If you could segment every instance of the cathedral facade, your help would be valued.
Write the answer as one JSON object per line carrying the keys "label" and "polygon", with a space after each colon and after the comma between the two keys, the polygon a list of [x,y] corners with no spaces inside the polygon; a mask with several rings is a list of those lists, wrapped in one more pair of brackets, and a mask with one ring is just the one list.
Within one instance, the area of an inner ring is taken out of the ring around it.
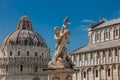
{"label": "cathedral facade", "polygon": [[0,47],[0,80],[47,80],[47,75],[43,70],[43,68],[47,68],[47,65],[50,58],[50,51],[45,41],[42,37],[42,36],[35,32],[33,29],[31,21],[26,15],[25,15],[21,17],[15,30],[6,37],[3,41]]}
{"label": "cathedral facade", "polygon": [[78,73],[77,71],[73,76],[73,80],[120,80],[120,18],[108,21],[105,21],[100,18],[100,21],[94,24],[89,26],[88,28],[88,32],[89,42],[88,44],[80,48],[73,51],[71,55],[72,59],[72,60],[75,64],[75,69],[78,69]]}

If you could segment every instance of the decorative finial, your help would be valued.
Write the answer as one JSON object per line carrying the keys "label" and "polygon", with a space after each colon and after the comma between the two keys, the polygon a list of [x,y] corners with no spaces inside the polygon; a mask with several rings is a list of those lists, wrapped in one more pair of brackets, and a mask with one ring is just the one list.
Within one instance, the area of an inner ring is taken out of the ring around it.
{"label": "decorative finial", "polygon": [[66,18],[65,18],[63,23],[66,24],[67,24],[68,20],[69,22],[69,17],[67,15]]}
{"label": "decorative finial", "polygon": [[100,22],[104,21],[103,20],[102,16],[100,16]]}
{"label": "decorative finial", "polygon": [[26,11],[25,10],[24,15],[26,15]]}

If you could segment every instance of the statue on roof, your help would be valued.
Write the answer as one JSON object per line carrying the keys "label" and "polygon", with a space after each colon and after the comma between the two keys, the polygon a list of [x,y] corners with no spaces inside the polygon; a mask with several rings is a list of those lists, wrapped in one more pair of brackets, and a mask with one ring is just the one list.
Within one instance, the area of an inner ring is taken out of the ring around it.
{"label": "statue on roof", "polygon": [[56,44],[55,48],[56,50],[54,55],[52,59],[53,60],[49,62],[48,66],[52,68],[67,68],[65,67],[70,68],[72,68],[73,64],[74,65],[71,60],[67,55],[67,51],[66,44],[70,43],[69,42],[68,37],[70,36],[70,32],[68,28],[67,27],[68,18],[67,16],[64,20],[62,27],[62,29],[58,28],[60,27],[55,27],[54,30],[54,37],[56,40]]}

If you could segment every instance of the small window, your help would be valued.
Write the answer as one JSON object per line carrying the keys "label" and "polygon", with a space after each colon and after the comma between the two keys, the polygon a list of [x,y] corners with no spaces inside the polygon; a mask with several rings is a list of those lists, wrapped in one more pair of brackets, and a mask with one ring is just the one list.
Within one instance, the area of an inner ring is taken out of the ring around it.
{"label": "small window", "polygon": [[38,66],[35,67],[35,72],[39,71],[38,70]]}
{"label": "small window", "polygon": [[27,51],[27,56],[29,56],[29,51]]}
{"label": "small window", "polygon": [[84,78],[86,78],[86,72],[84,70]]}
{"label": "small window", "polygon": [[115,49],[115,56],[117,56],[117,49]]}
{"label": "small window", "polygon": [[6,65],[6,71],[8,71],[8,65]]}
{"label": "small window", "polygon": [[35,52],[35,56],[37,56],[37,52]]}
{"label": "small window", "polygon": [[100,35],[97,31],[96,40],[100,40]]}
{"label": "small window", "polygon": [[23,65],[20,66],[20,70],[22,73],[23,69]]}
{"label": "small window", "polygon": [[43,57],[43,52],[42,55]]}
{"label": "small window", "polygon": [[79,53],[79,61],[81,61],[81,55]]}
{"label": "small window", "polygon": [[90,56],[92,60],[93,58],[93,56],[91,52]]}
{"label": "small window", "polygon": [[97,52],[97,58],[99,58],[99,52]]}
{"label": "small window", "polygon": [[118,29],[115,30],[115,35],[118,36]]}
{"label": "small window", "polygon": [[85,60],[87,60],[87,54],[85,52]]}
{"label": "small window", "polygon": [[110,67],[108,70],[108,76],[110,76]]}
{"label": "small window", "polygon": [[109,34],[107,30],[106,30],[105,34],[105,38],[108,38]]}
{"label": "small window", "polygon": [[20,56],[20,51],[18,51],[18,56]]}
{"label": "small window", "polygon": [[74,61],[78,60],[76,59],[76,55],[74,55]]}
{"label": "small window", "polygon": [[109,57],[111,57],[111,50],[109,48]]}
{"label": "small window", "polygon": [[106,55],[105,54],[105,51],[103,51],[103,59]]}
{"label": "small window", "polygon": [[12,56],[12,51],[10,51],[10,56]]}
{"label": "small window", "polygon": [[5,56],[5,52],[3,52],[4,57]]}
{"label": "small window", "polygon": [[96,68],[96,77],[98,77],[98,70]]}

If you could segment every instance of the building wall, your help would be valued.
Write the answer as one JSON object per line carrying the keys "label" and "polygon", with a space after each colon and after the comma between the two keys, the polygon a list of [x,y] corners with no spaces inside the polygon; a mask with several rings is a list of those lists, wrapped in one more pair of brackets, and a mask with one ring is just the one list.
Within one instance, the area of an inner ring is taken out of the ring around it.
{"label": "building wall", "polygon": [[93,30],[91,29],[87,29],[89,30],[88,34],[89,32],[88,37],[89,35],[89,43],[92,44],[101,42],[113,40],[118,39],[120,38],[120,24],[115,24],[115,25],[103,27],[103,28]]}
{"label": "building wall", "polygon": [[[40,77],[40,80],[47,80],[47,76],[46,72],[43,71],[43,68],[47,68],[48,66],[48,62],[50,58],[50,50],[47,48],[41,47],[25,46],[8,46],[8,47],[3,50],[3,52],[1,49],[0,56],[0,75],[1,79],[0,80],[28,80],[26,79],[31,80],[36,76]],[[25,75],[27,76],[22,76]]]}
{"label": "building wall", "polygon": [[[114,48],[112,48],[101,50],[89,52],[81,53],[76,54],[72,55],[72,60],[76,66],[74,67],[80,70],[79,71],[79,72],[74,74],[73,77],[74,77],[73,80],[119,80],[120,78],[120,72],[119,74],[120,68],[120,48],[118,47]],[[109,71],[107,70],[110,69]]]}

